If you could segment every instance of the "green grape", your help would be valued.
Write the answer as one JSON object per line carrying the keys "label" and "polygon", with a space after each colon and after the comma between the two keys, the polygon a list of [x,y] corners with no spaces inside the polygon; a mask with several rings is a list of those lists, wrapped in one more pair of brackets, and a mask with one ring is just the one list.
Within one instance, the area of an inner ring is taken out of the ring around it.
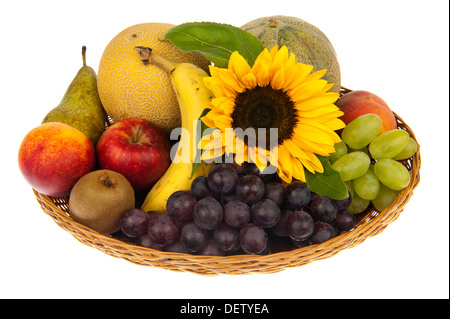
{"label": "green grape", "polygon": [[353,181],[346,181],[345,183],[347,187],[347,189],[350,195],[353,196],[354,194],[354,190]]}
{"label": "green grape", "polygon": [[360,149],[367,145],[378,135],[381,130],[382,126],[382,121],[380,117],[376,114],[365,114],[358,117],[346,125],[342,132],[342,140],[351,148],[356,149]]}
{"label": "green grape", "polygon": [[360,149],[356,149],[348,148],[348,153],[355,152],[355,151],[359,151],[363,152],[368,155],[369,155],[368,147],[366,146]]}
{"label": "green grape", "polygon": [[374,199],[378,194],[380,187],[380,183],[377,177],[374,173],[373,169],[373,165],[370,166],[366,173],[360,177],[353,180],[353,184],[355,192],[363,199],[370,200]]}
{"label": "green grape", "polygon": [[381,212],[382,211],[392,204],[399,192],[391,189],[382,184],[380,184],[380,189],[376,198],[375,198],[371,201],[376,209]]}
{"label": "green grape", "polygon": [[407,144],[406,145],[400,153],[393,157],[394,160],[402,160],[407,159],[414,155],[416,152],[418,148],[418,144],[417,143],[414,139],[410,137]]}
{"label": "green grape", "polygon": [[370,143],[369,147],[369,151],[372,157],[377,160],[380,159],[392,158],[398,154],[404,149],[408,142],[409,136],[408,132],[400,129],[395,129],[383,133],[379,135]]}
{"label": "green grape", "polygon": [[368,155],[363,152],[359,151],[354,151],[356,152],[349,153],[343,156],[336,161],[332,164],[332,168],[339,172],[343,181],[347,181],[352,180],[361,176],[365,174],[370,165],[370,159]]}
{"label": "green grape", "polygon": [[350,205],[347,209],[347,211],[353,214],[358,214],[366,210],[369,205],[370,205],[371,201],[369,200],[363,199],[357,195],[357,194],[354,189],[353,181],[347,181],[345,183],[350,194],[351,194],[352,200]]}
{"label": "green grape", "polygon": [[348,153],[347,146],[345,143],[346,142],[341,141],[341,142],[334,144],[335,152],[330,154],[329,159],[331,164],[332,163],[333,163],[341,157],[347,154]]}
{"label": "green grape", "polygon": [[406,167],[399,162],[392,159],[381,159],[376,162],[374,166],[374,173],[381,183],[390,188],[394,190],[401,190],[408,186],[410,180],[410,176],[409,172]]}

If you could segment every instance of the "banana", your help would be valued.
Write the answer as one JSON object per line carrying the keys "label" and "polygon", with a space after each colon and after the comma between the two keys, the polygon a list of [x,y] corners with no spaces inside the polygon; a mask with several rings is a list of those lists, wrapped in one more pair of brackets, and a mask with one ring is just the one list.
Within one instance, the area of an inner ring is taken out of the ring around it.
{"label": "banana", "polygon": [[212,99],[213,95],[211,91],[203,84],[203,77],[209,76],[205,71],[193,64],[189,63],[176,63],[167,59],[146,47],[136,47],[144,64],[154,64],[165,70],[170,76],[171,82],[177,97],[181,113],[182,130],[180,141],[177,147],[176,153],[179,157],[175,161],[175,157],[171,164],[164,174],[152,188],[147,195],[141,207],[144,211],[159,211],[165,213],[167,200],[175,191],[184,190],[189,190],[192,182],[197,176],[206,176],[213,165],[202,162],[199,166],[195,174],[191,177],[193,164],[197,154],[197,145],[193,143],[193,137],[198,130],[197,125],[206,103]]}

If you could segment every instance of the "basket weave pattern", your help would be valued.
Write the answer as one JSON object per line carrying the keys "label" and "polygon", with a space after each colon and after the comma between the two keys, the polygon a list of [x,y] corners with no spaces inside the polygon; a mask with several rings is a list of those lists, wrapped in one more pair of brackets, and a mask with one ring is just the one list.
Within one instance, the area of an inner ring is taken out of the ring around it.
{"label": "basket weave pattern", "polygon": [[[308,264],[314,261],[331,257],[341,251],[359,245],[368,238],[378,234],[399,217],[413,193],[420,180],[420,144],[419,148],[413,157],[402,162],[411,173],[411,181],[407,188],[401,191],[394,202],[387,208],[380,212],[371,207],[365,212],[357,215],[357,222],[355,228],[349,231],[320,244],[264,255],[236,255],[223,257],[191,255],[187,254],[166,252],[139,246],[122,241],[116,238],[100,234],[76,222],[71,218],[68,203],[68,198],[55,198],[46,196],[33,190],[37,200],[44,212],[48,215],[62,228],[82,243],[97,249],[109,255],[140,265],[157,267],[175,271],[182,271],[205,275],[231,274],[238,275],[253,273],[274,273],[290,267],[296,267]],[[410,128],[399,116],[395,114],[398,123],[398,127],[407,131],[413,139],[417,140]],[[350,89],[342,88],[341,95],[348,93]]]}

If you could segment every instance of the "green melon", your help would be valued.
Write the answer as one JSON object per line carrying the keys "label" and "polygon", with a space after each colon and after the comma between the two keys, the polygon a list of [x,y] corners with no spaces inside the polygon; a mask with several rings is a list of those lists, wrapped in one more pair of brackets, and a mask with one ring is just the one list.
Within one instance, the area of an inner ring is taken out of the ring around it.
{"label": "green melon", "polygon": [[241,26],[241,29],[245,30],[259,38],[264,47],[268,48],[269,50],[277,44],[280,47],[284,45],[293,53],[296,55],[297,61],[305,64],[314,65],[314,71],[328,69],[323,78],[334,85],[330,91],[339,92],[341,83],[341,78],[340,69],[336,53],[331,43],[324,33],[316,27],[301,19],[294,17],[278,15],[255,19]]}

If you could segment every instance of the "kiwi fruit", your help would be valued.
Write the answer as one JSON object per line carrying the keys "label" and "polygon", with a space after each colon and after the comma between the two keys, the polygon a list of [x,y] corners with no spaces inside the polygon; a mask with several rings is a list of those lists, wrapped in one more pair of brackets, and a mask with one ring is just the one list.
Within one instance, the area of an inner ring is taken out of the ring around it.
{"label": "kiwi fruit", "polygon": [[110,234],[120,230],[120,216],[126,211],[135,207],[135,193],[129,181],[120,173],[113,171],[104,169],[90,172],[79,179],[72,189],[69,198],[69,209],[71,217],[76,221],[83,225],[103,234]]}

